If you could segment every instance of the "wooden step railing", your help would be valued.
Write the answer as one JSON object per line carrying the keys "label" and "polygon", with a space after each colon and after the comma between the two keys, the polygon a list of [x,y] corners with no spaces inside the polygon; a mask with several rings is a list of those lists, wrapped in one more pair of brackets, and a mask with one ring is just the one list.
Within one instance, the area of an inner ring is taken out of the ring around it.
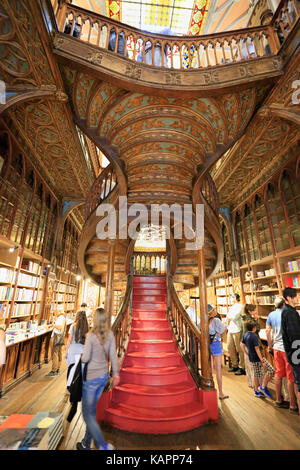
{"label": "wooden step railing", "polygon": [[86,207],[85,216],[87,220],[92,212],[110,195],[117,185],[117,177],[114,169],[112,163],[101,172],[101,173],[95,181],[89,193],[86,203]]}
{"label": "wooden step railing", "polygon": [[132,278],[132,274],[128,275],[126,292],[121,306],[114,322],[112,326],[112,330],[114,334],[116,340],[116,344],[117,354],[119,358],[122,358],[125,352],[127,346],[127,342],[130,334],[131,324],[132,308],[131,304],[132,284],[133,286]]}
{"label": "wooden step railing", "polygon": [[167,258],[166,253],[160,252],[137,252],[133,254],[132,266],[133,264],[133,274],[140,276],[144,275],[147,276],[151,276],[166,275],[167,262]]}
{"label": "wooden step railing", "polygon": [[[178,348],[197,386],[203,388],[214,388],[214,384],[210,364],[210,355],[208,349],[206,352],[201,336],[201,332],[197,326],[192,321],[183,306],[177,294],[173,283],[172,278],[169,274],[167,277],[168,303],[168,313],[169,319]],[[205,375],[201,373],[204,370],[209,372]],[[208,330],[206,335],[209,335]]]}
{"label": "wooden step railing", "polygon": [[282,0],[279,5],[269,25],[201,36],[169,36],[143,32],[137,29],[106,17],[67,3],[61,2],[57,10],[57,19],[59,31],[72,36],[77,39],[121,55],[136,62],[153,66],[184,70],[223,66],[231,63],[276,55],[299,19],[299,7],[296,0]]}

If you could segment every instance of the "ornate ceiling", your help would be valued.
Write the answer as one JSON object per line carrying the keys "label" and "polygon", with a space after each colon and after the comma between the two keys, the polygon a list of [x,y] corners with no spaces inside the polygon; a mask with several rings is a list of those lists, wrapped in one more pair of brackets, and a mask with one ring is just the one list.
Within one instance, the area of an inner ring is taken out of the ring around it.
{"label": "ornate ceiling", "polygon": [[292,95],[295,91],[292,84],[300,79],[300,51],[292,60],[284,77],[272,91],[262,107],[254,117],[245,134],[235,146],[225,154],[215,167],[212,172],[219,194],[221,205],[226,206],[236,206],[244,200],[269,178],[286,162],[300,150],[299,114],[300,108],[299,104],[293,104]]}
{"label": "ornate ceiling", "polygon": [[[51,56],[49,44],[41,32],[42,20],[37,4],[24,0],[2,0],[0,7],[0,79],[5,81],[8,90],[13,89],[20,98],[20,103],[9,109],[8,114],[11,121],[10,126],[15,132],[21,145],[29,150],[29,155],[44,177],[47,182],[59,197],[81,198],[85,197],[92,182],[92,176],[89,172],[72,119],[69,107],[66,103],[67,97],[62,89],[63,86],[56,63]],[[28,90],[39,98],[31,101],[22,102],[22,94]],[[49,97],[40,99],[41,93]]]}
{"label": "ornate ceiling", "polygon": [[215,97],[193,99],[158,97],[125,91],[81,72],[77,72],[67,66],[61,65],[62,74],[75,113],[80,121],[85,123],[86,127],[108,142],[111,147],[117,149],[120,159],[124,161],[128,178],[129,198],[136,201],[149,201],[165,202],[169,201],[190,202],[193,180],[198,172],[198,166],[205,164],[209,156],[217,154],[219,146],[226,147],[241,134],[251,118],[255,108],[262,100],[266,91],[266,87],[248,89]]}

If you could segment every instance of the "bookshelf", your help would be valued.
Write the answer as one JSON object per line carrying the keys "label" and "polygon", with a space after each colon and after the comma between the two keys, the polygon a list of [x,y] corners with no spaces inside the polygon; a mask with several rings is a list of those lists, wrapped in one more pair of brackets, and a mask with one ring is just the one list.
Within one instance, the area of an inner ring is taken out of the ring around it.
{"label": "bookshelf", "polygon": [[229,308],[232,304],[231,301],[231,297],[233,293],[233,288],[232,284],[231,271],[227,271],[225,272],[221,272],[215,275],[212,280],[214,289],[215,304],[218,312],[221,316],[226,316],[228,312]]}

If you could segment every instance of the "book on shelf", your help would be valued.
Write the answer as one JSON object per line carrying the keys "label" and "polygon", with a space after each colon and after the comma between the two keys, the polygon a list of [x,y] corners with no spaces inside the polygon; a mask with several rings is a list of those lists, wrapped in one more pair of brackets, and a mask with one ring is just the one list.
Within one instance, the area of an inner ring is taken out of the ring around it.
{"label": "book on shelf", "polygon": [[295,259],[297,260],[291,260],[284,264],[284,268],[286,272],[300,271],[300,259]]}
{"label": "book on shelf", "polygon": [[13,280],[13,276],[14,272],[13,269],[6,268],[2,267],[0,267],[0,282],[3,283],[8,283],[8,284],[12,282]]}
{"label": "book on shelf", "polygon": [[23,259],[21,267],[23,269],[31,272],[34,274],[39,274],[40,270],[40,266],[38,263],[32,262],[33,261]]}
{"label": "book on shelf", "polygon": [[11,298],[12,293],[13,289],[11,286],[0,286],[0,301],[9,301]]}

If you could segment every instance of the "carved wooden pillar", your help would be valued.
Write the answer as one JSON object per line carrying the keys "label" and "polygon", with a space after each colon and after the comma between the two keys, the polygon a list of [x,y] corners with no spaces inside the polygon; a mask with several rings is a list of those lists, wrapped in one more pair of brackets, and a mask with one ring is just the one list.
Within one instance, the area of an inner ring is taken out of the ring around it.
{"label": "carved wooden pillar", "polygon": [[105,309],[108,314],[109,321],[109,325],[110,325],[113,308],[113,288],[114,272],[115,254],[116,240],[108,240],[109,249],[108,254],[107,276],[106,279],[106,292],[105,305]]}
{"label": "carved wooden pillar", "polygon": [[[67,0],[59,0],[58,2],[58,6],[56,14],[57,24],[58,22],[58,28],[60,32],[63,32],[64,27],[65,23],[67,7]],[[68,2],[71,3],[73,2]]]}
{"label": "carved wooden pillar", "polygon": [[210,387],[214,387],[214,385],[211,368],[210,361],[210,351],[209,330],[207,308],[206,276],[205,267],[205,262],[204,247],[198,251],[198,260],[199,282],[199,294],[200,314],[201,336],[201,374],[203,381],[203,386]]}

